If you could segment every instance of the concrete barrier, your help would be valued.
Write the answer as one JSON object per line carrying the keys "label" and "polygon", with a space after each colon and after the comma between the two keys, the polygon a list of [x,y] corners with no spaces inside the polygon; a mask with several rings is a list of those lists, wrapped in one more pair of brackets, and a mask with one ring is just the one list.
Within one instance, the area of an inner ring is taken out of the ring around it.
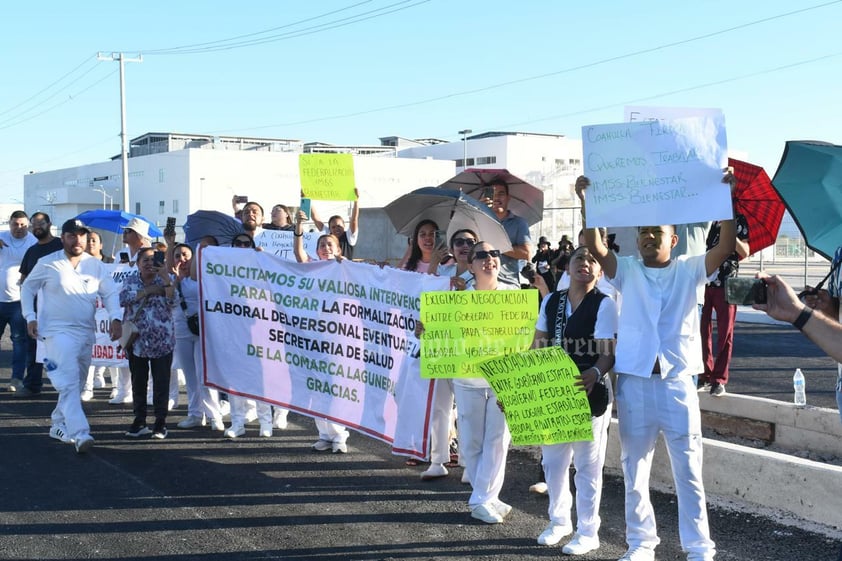
{"label": "concrete barrier", "polygon": [[[704,481],[707,494],[713,499],[722,499],[731,504],[754,505],[773,512],[830,527],[838,530],[842,529],[842,468],[793,456],[704,438]],[[842,456],[842,425],[836,410],[811,407],[797,409],[792,404],[759,398],[732,395],[716,398],[700,394],[700,405],[703,411],[773,423],[775,443],[793,450],[821,450]],[[654,489],[674,493],[671,468],[665,445],[660,437],[654,456],[650,486]],[[614,418],[610,429],[606,467],[611,473],[621,475],[619,431]]]}

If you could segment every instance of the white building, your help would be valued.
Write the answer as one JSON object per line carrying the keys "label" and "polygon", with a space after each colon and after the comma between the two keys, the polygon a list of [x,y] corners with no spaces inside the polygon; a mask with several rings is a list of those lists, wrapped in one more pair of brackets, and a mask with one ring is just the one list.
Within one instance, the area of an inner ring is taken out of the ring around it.
{"label": "white building", "polygon": [[554,246],[564,233],[573,238],[581,227],[578,209],[580,205],[573,190],[576,177],[582,174],[582,141],[559,135],[518,132],[491,132],[470,136],[468,130],[462,141],[446,143],[435,139],[423,139],[413,140],[396,137],[382,137],[380,143],[398,148],[398,158],[432,158],[436,160],[454,160],[457,173],[466,168],[504,169],[544,191],[544,220],[532,227],[533,240],[537,242],[539,236],[546,235]]}
{"label": "white building", "polygon": [[[175,216],[178,227],[183,225],[188,214],[202,208],[231,212],[233,195],[243,195],[262,204],[268,216],[271,206],[280,203],[297,207],[300,197],[298,154],[309,150],[300,141],[280,139],[256,139],[163,133],[150,133],[132,140],[129,161],[130,212],[143,215],[151,222],[162,227],[168,216]],[[118,156],[112,160],[63,169],[30,174],[24,177],[25,208],[30,213],[40,210],[49,213],[55,226],[87,210],[99,208],[120,208],[122,200],[121,162]],[[370,147],[369,155],[354,155],[354,163],[361,208],[379,208],[401,195],[422,186],[437,185],[455,175],[454,162],[445,160],[395,158],[393,149]],[[366,257],[366,243],[382,244],[385,224],[369,229],[375,239],[368,241],[366,231],[362,227],[357,256]],[[335,213],[348,217],[349,203],[319,203],[317,208],[324,218]],[[405,247],[406,239],[395,239],[395,249],[388,251],[390,258],[400,257]],[[366,148],[340,147],[343,152],[362,153]],[[329,151],[329,145],[318,144],[316,151]]]}

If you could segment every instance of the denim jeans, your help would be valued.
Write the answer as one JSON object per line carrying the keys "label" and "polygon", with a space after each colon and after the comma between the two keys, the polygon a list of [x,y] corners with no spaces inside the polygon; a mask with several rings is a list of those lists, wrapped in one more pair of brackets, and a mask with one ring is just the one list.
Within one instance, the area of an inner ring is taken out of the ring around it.
{"label": "denim jeans", "polygon": [[23,380],[27,357],[27,351],[29,340],[26,329],[26,322],[23,316],[20,301],[13,302],[0,302],[0,336],[4,333],[7,325],[9,326],[12,345],[12,379]]}

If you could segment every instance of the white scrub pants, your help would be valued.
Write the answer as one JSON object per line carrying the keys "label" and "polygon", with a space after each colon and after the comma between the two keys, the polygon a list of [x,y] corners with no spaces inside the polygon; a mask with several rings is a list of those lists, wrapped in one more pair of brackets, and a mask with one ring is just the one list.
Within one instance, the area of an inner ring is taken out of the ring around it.
{"label": "white scrub pants", "polygon": [[702,477],[703,454],[700,415],[696,385],[691,376],[661,378],[658,374],[648,378],[619,374],[616,395],[625,489],[626,540],[630,548],[641,546],[654,549],[659,542],[649,491],[650,470],[658,433],[663,433],[671,463],[678,502],[680,542],[689,559],[712,559],[715,553],[715,544],[710,538],[706,501]]}
{"label": "white scrub pants", "polygon": [[453,412],[454,393],[452,379],[436,379],[434,385],[434,394],[431,413],[430,430],[431,445],[430,460],[432,464],[444,464],[450,462],[450,445],[454,419]]}
{"label": "white scrub pants", "polygon": [[468,504],[471,509],[484,504],[492,504],[499,500],[499,496],[504,480],[506,459],[511,437],[504,415],[497,404],[497,398],[491,388],[469,387],[454,383],[458,421],[460,457],[464,456],[465,470],[473,489]]}
{"label": "white scrub pants", "polygon": [[332,422],[322,418],[315,418],[314,421],[319,435],[319,439],[338,444],[343,444],[349,439],[349,431],[343,425]]}
{"label": "white scrub pants", "polygon": [[599,515],[603,478],[603,473],[611,414],[611,407],[601,417],[592,417],[593,441],[583,441],[542,446],[543,465],[549,497],[549,505],[548,512],[550,521],[555,524],[572,527],[572,498],[570,486],[569,467],[572,461],[575,467],[576,506],[577,520],[576,532],[581,535],[593,538],[597,538],[601,520]]}
{"label": "white scrub pants", "polygon": [[52,425],[64,425],[68,436],[75,440],[90,434],[90,427],[82,407],[80,395],[91,361],[91,349],[94,342],[94,334],[82,329],[57,334],[39,340],[39,358],[51,360],[57,367],[51,371],[44,369],[52,384],[58,392],[58,402],[51,415]]}
{"label": "white scrub pants", "polygon": [[219,404],[219,392],[204,385],[203,371],[200,367],[201,361],[199,336],[189,333],[185,336],[176,337],[175,354],[181,368],[184,373],[188,405],[188,416],[202,419],[206,418],[210,421],[222,421],[222,416]]}

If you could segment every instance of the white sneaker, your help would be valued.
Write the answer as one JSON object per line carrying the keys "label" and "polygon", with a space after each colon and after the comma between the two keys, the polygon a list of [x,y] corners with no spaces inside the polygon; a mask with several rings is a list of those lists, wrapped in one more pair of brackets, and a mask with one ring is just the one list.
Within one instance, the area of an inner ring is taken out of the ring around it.
{"label": "white sneaker", "polygon": [[177,424],[177,427],[183,429],[188,429],[200,427],[204,425],[204,421],[203,418],[196,416],[188,416]]}
{"label": "white sneaker", "polygon": [[654,561],[655,557],[654,549],[640,546],[633,548],[629,548],[627,551],[618,561]]}
{"label": "white sneaker", "polygon": [[109,404],[128,404],[132,403],[132,395],[122,395],[118,392],[113,398],[109,400]]}
{"label": "white sneaker", "polygon": [[224,424],[222,420],[220,419],[213,419],[210,423],[211,429],[215,431],[219,431],[221,432],[225,430]]}
{"label": "white sneaker", "polygon": [[168,399],[168,411],[171,411],[176,408],[178,404],[177,401],[177,400],[170,399],[169,401]]}
{"label": "white sneaker", "polygon": [[82,454],[88,451],[93,447],[94,443],[94,439],[89,435],[84,435],[75,441],[75,447],[78,454]]}
{"label": "white sneaker", "polygon": [[245,427],[242,425],[232,425],[228,429],[224,431],[224,436],[233,439],[245,435],[246,431]]}
{"label": "white sneaker", "polygon": [[67,435],[67,430],[65,426],[61,425],[54,425],[50,427],[49,436],[64,443],[71,443],[72,439]]}
{"label": "white sneaker", "polygon": [[273,426],[270,424],[260,423],[259,436],[262,437],[272,437],[273,433]]}
{"label": "white sneaker", "polygon": [[421,480],[426,481],[437,479],[447,476],[449,473],[447,469],[443,464],[437,463],[433,463],[427,470],[423,471],[420,475]]}
{"label": "white sneaker", "polygon": [[348,452],[347,444],[343,442],[332,442],[331,447],[332,453],[340,453],[344,454]]}
{"label": "white sneaker", "polygon": [[503,522],[503,518],[491,504],[481,504],[471,510],[471,517],[482,521],[489,524],[498,524]]}
{"label": "white sneaker", "polygon": [[230,402],[227,400],[220,400],[219,403],[220,412],[223,417],[228,416],[230,413]]}
{"label": "white sneaker", "polygon": [[318,439],[312,446],[313,450],[321,452],[331,450],[334,444],[330,441],[322,439]]}
{"label": "white sneaker", "polygon": [[556,545],[565,537],[569,535],[573,532],[572,526],[557,524],[551,521],[541,534],[537,537],[537,543],[541,545]]}
{"label": "white sneaker", "polygon": [[534,484],[529,487],[529,491],[533,493],[545,495],[548,493],[548,488],[546,482],[539,482]]}
{"label": "white sneaker", "polygon": [[273,424],[274,428],[277,428],[282,430],[288,428],[288,410],[280,408],[275,408],[273,415]]}
{"label": "white sneaker", "polygon": [[562,549],[562,553],[570,555],[583,555],[600,547],[600,543],[598,537],[589,537],[576,533],[571,540]]}
{"label": "white sneaker", "polygon": [[499,500],[494,500],[493,505],[495,509],[502,516],[500,517],[506,518],[513,508],[509,505]]}
{"label": "white sneaker", "polygon": [[80,397],[81,401],[86,402],[87,402],[93,399],[94,395],[94,394],[92,390],[83,390],[80,395]]}
{"label": "white sneaker", "polygon": [[119,391],[117,387],[113,387],[111,392],[109,396],[109,400],[116,398],[119,393]]}

